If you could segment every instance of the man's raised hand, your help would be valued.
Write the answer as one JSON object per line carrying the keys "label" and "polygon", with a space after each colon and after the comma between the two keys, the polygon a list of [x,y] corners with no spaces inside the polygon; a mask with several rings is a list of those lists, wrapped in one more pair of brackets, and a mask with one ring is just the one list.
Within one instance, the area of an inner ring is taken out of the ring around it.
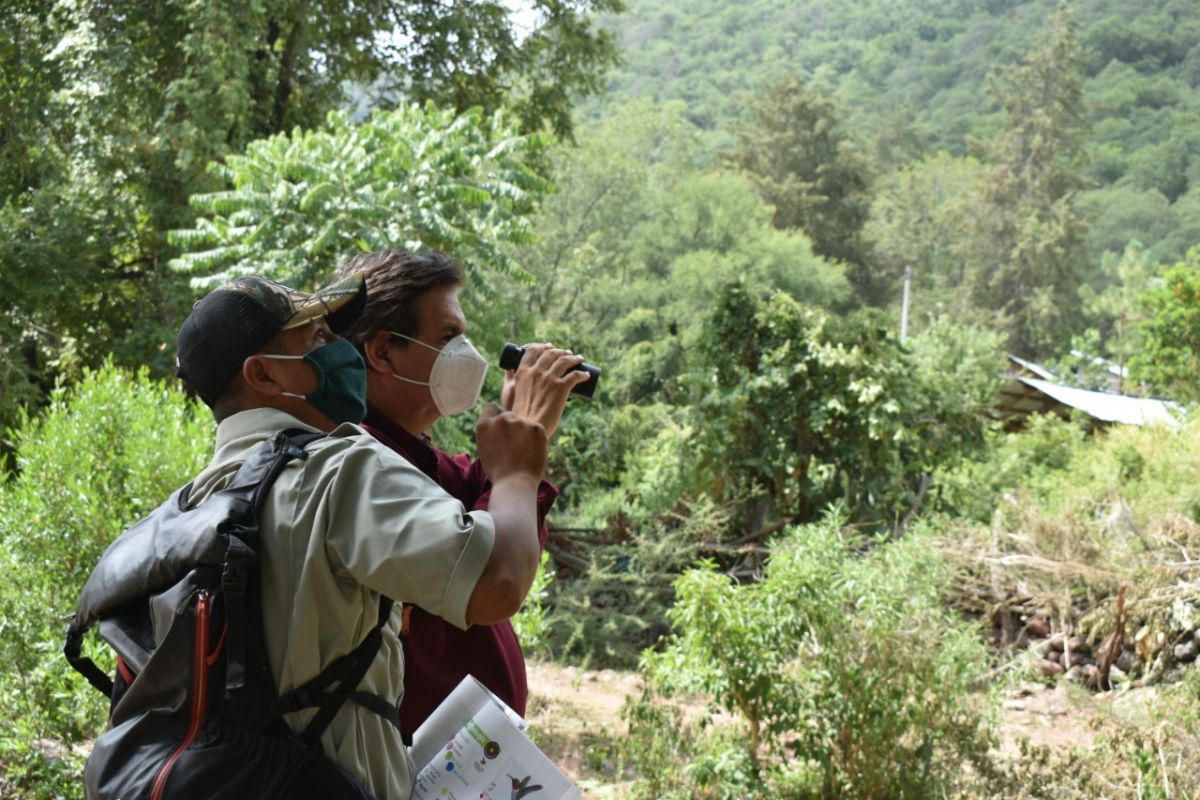
{"label": "man's raised hand", "polygon": [[547,435],[543,426],[539,422],[499,408],[494,403],[490,403],[481,411],[476,427],[477,454],[487,474],[494,483],[512,475],[528,474],[536,481],[540,479],[546,464]]}
{"label": "man's raised hand", "polygon": [[548,438],[552,437],[558,426],[569,394],[574,387],[587,381],[590,377],[587,372],[572,369],[584,362],[584,357],[545,343],[526,345],[524,355],[516,370],[507,370],[501,396],[502,405],[522,417],[536,421],[542,425]]}

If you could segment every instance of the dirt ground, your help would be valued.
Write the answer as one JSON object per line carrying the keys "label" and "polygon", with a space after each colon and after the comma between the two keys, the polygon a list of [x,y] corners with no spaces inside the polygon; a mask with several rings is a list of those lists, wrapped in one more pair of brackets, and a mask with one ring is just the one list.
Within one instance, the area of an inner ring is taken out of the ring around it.
{"label": "dirt ground", "polygon": [[640,694],[642,683],[637,673],[611,670],[591,671],[545,662],[530,661],[527,665],[530,698],[527,719],[538,744],[570,779],[580,786],[585,800],[615,800],[625,796],[623,784],[613,782],[599,769],[605,753],[597,751],[604,740],[625,730],[620,711],[627,698]]}
{"label": "dirt ground", "polygon": [[[528,717],[536,742],[582,790],[585,800],[615,800],[626,796],[627,784],[616,782],[604,774],[605,755],[603,743],[621,735],[626,728],[620,712],[626,698],[640,693],[641,679],[636,673],[610,670],[590,671],[543,662],[528,663],[530,701]],[[1136,719],[1157,691],[1152,687],[1093,695],[1077,687],[1021,683],[1004,692],[999,726],[1001,754],[1017,756],[1020,739],[1026,738],[1032,745],[1064,750],[1090,747],[1111,721]]]}
{"label": "dirt ground", "polygon": [[1145,687],[1093,694],[1078,687],[1062,685],[1053,687],[1035,683],[1019,684],[1007,692],[1003,701],[1000,725],[1001,751],[1005,755],[1017,753],[1017,740],[1024,738],[1034,745],[1056,749],[1076,749],[1090,747],[1110,723],[1118,720],[1138,721],[1147,706],[1157,695],[1157,686]]}

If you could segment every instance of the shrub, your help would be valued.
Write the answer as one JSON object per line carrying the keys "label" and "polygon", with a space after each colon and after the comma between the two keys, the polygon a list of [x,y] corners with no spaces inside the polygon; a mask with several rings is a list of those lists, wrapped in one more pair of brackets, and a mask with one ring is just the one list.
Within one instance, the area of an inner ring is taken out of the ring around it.
{"label": "shrub", "polygon": [[15,434],[17,452],[14,475],[0,490],[0,657],[7,669],[0,675],[0,712],[8,724],[0,735],[0,765],[7,781],[27,797],[78,796],[81,792],[80,772],[84,750],[71,746],[93,736],[104,722],[107,706],[95,690],[67,665],[61,654],[65,615],[70,613],[86,578],[102,551],[122,529],[143,516],[203,468],[211,451],[212,421],[178,391],[149,378],[145,369],[133,375],[110,364],[86,373],[76,387],[56,389],[50,406],[40,418],[23,417]]}
{"label": "shrub", "polygon": [[1015,433],[992,430],[989,445],[976,459],[966,459],[938,476],[935,490],[938,508],[950,514],[981,522],[989,522],[1003,494],[1016,491],[1020,487],[1035,487],[1057,478],[1071,461],[1083,448],[1085,434],[1082,426],[1052,414],[1038,414],[1030,416],[1026,429]]}
{"label": "shrub", "polygon": [[657,424],[655,430],[643,426],[638,444],[624,446],[623,468],[617,487],[595,491],[576,513],[572,523],[595,531],[577,553],[588,562],[586,568],[572,579],[555,584],[550,622],[552,648],[557,655],[600,666],[634,667],[640,652],[667,632],[666,613],[674,597],[672,583],[683,570],[695,564],[703,550],[714,547],[728,527],[728,514],[709,496],[694,489],[694,428],[676,423],[667,415],[651,416],[648,408],[644,417]]}
{"label": "shrub", "polygon": [[542,552],[537,573],[520,612],[512,618],[512,624],[523,651],[527,654],[540,654],[545,652],[548,629],[546,602],[549,587],[555,576],[550,566],[550,556],[548,552]]}
{"label": "shrub", "polygon": [[985,364],[982,348],[965,347],[967,336],[929,336],[916,356],[889,334],[890,324],[870,313],[838,319],[778,291],[763,300],[746,285],[727,285],[708,321],[708,334],[697,348],[689,378],[698,400],[693,410],[702,462],[714,474],[714,492],[740,502],[740,522],[750,534],[770,518],[800,523],[813,522],[830,502],[842,503],[854,520],[902,528],[901,520],[920,508],[929,476],[947,461],[955,461],[982,442],[985,423],[974,411],[985,400],[991,379],[980,380],[977,367],[958,375],[955,366]]}
{"label": "shrub", "polygon": [[[821,522],[798,527],[776,541],[762,581],[739,587],[710,566],[685,573],[676,584],[677,599],[669,614],[676,631],[664,651],[645,653],[642,665],[653,687],[664,695],[695,691],[736,716],[746,735],[734,735],[727,726],[710,725],[705,742],[696,743],[690,768],[676,772],[666,794],[719,797],[716,787],[731,780],[743,787],[734,793],[743,797],[939,797],[966,780],[963,763],[984,758],[989,744],[986,697],[972,691],[987,657],[977,634],[946,611],[941,599],[952,574],[923,530],[894,543],[871,542],[842,530],[839,517],[828,514]],[[654,736],[652,713],[643,710],[629,716],[640,721],[635,733]],[[640,764],[642,774],[654,767],[661,784],[665,765]],[[631,757],[655,750],[632,742]],[[642,797],[663,790],[641,781]],[[651,694],[641,705],[661,702]]]}

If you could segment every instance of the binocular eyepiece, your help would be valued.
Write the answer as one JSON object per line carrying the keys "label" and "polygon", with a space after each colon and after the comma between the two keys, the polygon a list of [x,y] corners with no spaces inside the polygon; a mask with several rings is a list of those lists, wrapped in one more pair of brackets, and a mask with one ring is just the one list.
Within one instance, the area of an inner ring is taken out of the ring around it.
{"label": "binocular eyepiece", "polygon": [[[588,380],[573,387],[570,393],[580,395],[588,398],[592,398],[600,376],[601,368],[586,363],[572,367],[572,371],[583,371],[589,374]],[[516,369],[525,353],[525,349],[513,343],[506,343],[501,354],[499,361],[500,368],[507,370]]]}

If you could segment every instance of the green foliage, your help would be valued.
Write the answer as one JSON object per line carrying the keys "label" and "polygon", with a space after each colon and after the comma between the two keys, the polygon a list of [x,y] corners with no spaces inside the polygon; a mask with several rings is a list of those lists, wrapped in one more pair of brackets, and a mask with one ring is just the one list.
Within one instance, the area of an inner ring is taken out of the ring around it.
{"label": "green foliage", "polygon": [[540,240],[518,251],[518,257],[536,279],[535,286],[511,292],[513,306],[541,322],[544,333],[570,341],[575,348],[614,367],[606,376],[603,393],[611,399],[648,405],[657,402],[681,403],[685,397],[676,380],[685,369],[687,351],[706,334],[699,309],[711,307],[723,285],[738,278],[767,289],[782,289],[812,304],[826,307],[844,302],[849,290],[841,267],[819,257],[802,231],[780,231],[771,226],[772,210],[757,196],[747,177],[706,168],[696,154],[696,129],[684,117],[678,104],[662,106],[637,101],[619,110],[599,128],[580,137],[578,148],[553,153],[560,192],[544,204],[532,222]]}
{"label": "green foliage", "polygon": [[192,299],[180,280],[160,268],[170,255],[165,232],[192,219],[185,200],[190,192],[214,188],[204,163],[286,126],[319,120],[341,94],[343,81],[363,78],[381,66],[375,49],[362,46],[380,29],[388,2],[359,3],[352,14],[332,2],[300,3],[283,0],[150,4],[120,0],[99,5],[79,0],[59,0],[53,3],[20,3],[2,18],[0,102],[5,122],[4,184],[0,188],[0,268],[5,309],[0,329],[0,369],[16,379],[0,401],[0,424],[12,423],[14,406],[45,398],[57,375],[76,380],[80,364],[96,365],[112,350],[122,364],[149,363],[165,374],[172,359],[163,350]]}
{"label": "green foliage", "polygon": [[545,651],[548,628],[546,602],[550,585],[554,579],[554,574],[550,565],[550,553],[542,552],[536,576],[519,613],[512,617],[511,621],[524,654],[539,654]]}
{"label": "green foliage", "polygon": [[1162,241],[1175,227],[1170,201],[1157,190],[1140,190],[1131,186],[1119,186],[1090,192],[1080,192],[1078,209],[1092,222],[1087,232],[1087,250],[1093,254],[1120,254],[1130,239],[1154,242]]}
{"label": "green foliage", "polygon": [[[1048,199],[1038,208],[1000,203],[1007,216],[981,205],[974,189],[964,199],[975,201],[920,223],[926,186],[896,187],[886,175],[941,151],[962,157],[974,141],[998,140],[1007,123],[995,105],[1006,101],[988,92],[989,76],[1015,61],[1054,24],[1056,1],[1012,0],[950,2],[871,0],[833,5],[815,0],[787,3],[753,0],[732,6],[713,0],[633,0],[628,13],[611,21],[628,57],[615,71],[605,103],[584,103],[585,115],[599,120],[634,97],[685,101],[706,150],[714,154],[735,144],[731,131],[747,121],[755,93],[794,74],[826,89],[846,115],[844,126],[873,158],[884,192],[917,192],[914,203],[897,205],[916,224],[911,239],[903,231],[874,244],[880,272],[892,282],[905,262],[916,269],[917,304],[953,306],[934,276],[962,272],[969,288],[986,290],[968,304],[968,312],[993,314],[1003,303],[1025,303],[1034,316],[1061,328],[1051,339],[1060,346],[1083,329],[1072,290],[1106,251],[1119,255],[1132,237],[1140,240],[1156,262],[1174,262],[1200,241],[1196,198],[1190,194],[1198,174],[1196,89],[1200,84],[1200,11],[1188,0],[1153,0],[1131,5],[1102,0],[1073,0],[1071,7],[1078,22],[1075,68],[1061,62],[1048,72],[1075,84],[1082,94],[1072,124],[1058,111],[1044,116],[1026,109],[1015,115],[1027,128],[1020,138],[1059,151],[1064,143],[1080,158],[1057,172],[1080,180],[1078,201],[1054,208]],[[997,261],[1029,262],[1030,286],[1053,286],[1048,293],[988,291]],[[982,241],[959,225],[959,215],[1009,230],[1001,242],[985,228]],[[1032,98],[1041,84],[1030,76],[1016,82]],[[993,162],[1010,162],[1006,146],[987,151]],[[1021,327],[1019,310],[1011,307],[1007,326]],[[1056,165],[1043,153],[1028,164]]]}
{"label": "green foliage", "polygon": [[793,76],[770,87],[762,97],[750,104],[752,122],[737,129],[740,143],[731,160],[749,173],[762,196],[774,209],[773,225],[780,229],[801,229],[812,241],[816,254],[849,265],[850,276],[861,298],[871,301],[881,298],[886,277],[874,274],[869,249],[860,235],[870,209],[869,165],[843,127],[842,115],[835,102]]}
{"label": "green foliage", "polygon": [[[953,517],[940,522],[948,552],[954,553],[973,578],[962,581],[965,588],[979,581],[994,587],[1000,597],[1028,596],[1060,625],[1064,620],[1095,646],[1113,631],[1117,588],[1127,587],[1125,631],[1140,632],[1143,675],[1162,670],[1186,624],[1175,609],[1195,608],[1197,598],[1194,579],[1181,578],[1180,552],[1191,552],[1200,542],[1200,494],[1196,490],[1200,464],[1195,452],[1200,432],[1195,419],[1186,419],[1178,429],[1167,426],[1117,426],[1085,436],[1083,426],[1048,417],[1034,420],[1027,430],[996,443],[990,453],[945,477],[942,501]],[[961,605],[991,615],[992,611],[978,606],[968,587],[959,599]]]}
{"label": "green foliage", "polygon": [[[330,111],[345,104],[429,102],[462,112],[482,105],[488,118],[505,107],[523,132],[550,128],[569,136],[573,99],[595,91],[616,53],[610,33],[597,29],[590,13],[620,11],[620,0],[539,0],[520,10],[497,0],[427,3],[369,0],[348,5],[337,0],[183,0],[171,3],[16,0],[0,16],[0,270],[0,428],[15,420],[16,408],[43,401],[57,378],[78,379],[80,365],[98,365],[111,351],[119,364],[150,364],[157,374],[168,374],[173,362],[167,347],[194,297],[182,276],[163,267],[178,253],[167,232],[192,226],[197,215],[187,198],[220,190],[223,177],[207,174],[205,165],[276,133],[319,125]],[[329,211],[327,236],[335,236],[340,212],[314,200],[313,214]],[[426,234],[443,221],[429,215],[425,227],[405,231],[387,244]],[[471,196],[480,187],[465,185],[456,191]],[[467,242],[467,251],[488,246]]]}
{"label": "green foliage", "polygon": [[606,284],[635,277],[640,273],[635,242],[652,237],[659,230],[646,220],[648,200],[668,193],[679,176],[696,172],[696,129],[684,116],[682,104],[656,105],[642,101],[617,109],[604,123],[580,132],[576,148],[554,148],[549,157],[557,185],[555,197],[541,206],[533,222],[540,241],[522,249],[520,260],[538,281],[522,292],[516,305],[540,318],[564,324],[583,314],[598,318],[598,329],[611,322],[602,309],[617,301]]}
{"label": "green foliage", "polygon": [[485,119],[477,110],[458,115],[431,107],[406,106],[356,125],[346,114],[330,114],[323,131],[295,131],[250,144],[245,155],[230,156],[224,165],[213,165],[214,172],[230,185],[229,190],[193,196],[192,203],[206,213],[192,229],[173,231],[171,241],[189,251],[171,263],[176,268],[195,275],[197,285],[212,286],[242,274],[262,274],[293,286],[311,285],[334,269],[338,260],[358,250],[377,250],[399,245],[415,249],[429,247],[457,255],[476,287],[486,289],[487,271],[522,279],[526,275],[499,246],[501,242],[526,243],[533,237],[525,215],[549,186],[532,166],[542,145],[538,137],[517,135],[499,114]]}
{"label": "green foliage", "polygon": [[864,236],[873,244],[881,269],[890,276],[902,275],[905,267],[911,267],[913,308],[910,330],[918,330],[926,319],[937,318],[978,321],[978,314],[987,312],[971,304],[968,266],[973,260],[971,233],[983,168],[976,159],[955,157],[944,151],[901,167],[879,181],[873,199],[870,217],[864,228]]}
{"label": "green foliage", "polygon": [[519,16],[510,4],[493,0],[450,3],[387,3],[398,34],[391,50],[405,67],[377,86],[418,102],[430,101],[462,112],[477,106],[489,113],[508,107],[515,112],[525,133],[547,128],[568,139],[573,132],[572,103],[577,97],[597,93],[605,70],[619,59],[613,33],[595,25],[595,14],[622,12],[623,0],[535,0],[521,7]]}
{"label": "green foliage", "polygon": [[[1003,336],[1000,332],[976,325],[934,319],[923,331],[906,342],[912,354],[915,376],[939,408],[938,416],[942,421],[955,420],[957,426],[974,434],[982,434],[983,428],[971,426],[968,421],[971,417],[981,417],[987,414],[1003,381],[1002,373],[1006,360],[1003,354]],[[957,452],[969,454],[969,447],[959,447]],[[967,438],[967,444],[977,440]]]}
{"label": "green foliage", "polygon": [[977,307],[1001,309],[1006,317],[1011,349],[1021,354],[1037,355],[1055,352],[1079,311],[1077,290],[1081,268],[1082,238],[1087,225],[1074,207],[1073,192],[1080,187],[1079,164],[1082,146],[1078,133],[1082,122],[1082,72],[1075,24],[1064,2],[1037,42],[1017,63],[997,69],[991,86],[1005,113],[1005,128],[988,145],[994,164],[986,173],[978,219],[978,267],[973,276],[973,298]]}
{"label": "green foliage", "polygon": [[5,118],[0,186],[0,295],[5,301],[0,317],[0,429],[16,421],[18,409],[41,401],[53,385],[55,375],[77,376],[80,362],[97,364],[111,349],[126,357],[133,281],[155,304],[157,312],[136,314],[146,339],[161,343],[154,326],[170,299],[155,280],[149,279],[137,255],[139,233],[138,204],[132,194],[114,180],[111,153],[129,140],[119,136],[103,143],[94,141],[90,125],[113,86],[97,78],[86,101],[75,82],[87,36],[81,31],[70,34],[76,18],[45,3],[18,3],[7,9],[0,22],[0,117]]}
{"label": "green foliage", "polygon": [[[864,557],[857,554],[866,543],[844,533],[835,514],[818,523],[797,528],[775,542],[762,581],[739,587],[711,567],[690,571],[677,582],[678,599],[669,616],[676,631],[665,650],[645,653],[642,667],[660,692],[699,692],[733,714],[748,735],[704,733],[721,737],[721,748],[695,747],[711,755],[694,760],[686,772],[643,763],[639,775],[654,772],[670,791],[651,794],[645,779],[637,796],[770,797],[928,797],[950,790],[964,779],[964,762],[986,754],[989,738],[981,701],[971,695],[986,656],[973,631],[947,614],[940,599],[953,574],[923,534],[877,547]],[[644,709],[656,702],[648,696],[636,710],[643,735],[669,720]],[[720,787],[731,779],[739,787],[727,796]]]}
{"label": "green foliage", "polygon": [[1187,260],[1168,268],[1162,277],[1162,285],[1148,290],[1141,298],[1145,316],[1138,331],[1142,347],[1130,359],[1130,372],[1133,379],[1147,384],[1153,392],[1165,395],[1177,400],[1194,402],[1200,399],[1200,250],[1192,250]]}
{"label": "green foliage", "polygon": [[785,5],[765,0],[752,0],[734,6],[714,0],[632,0],[627,14],[611,22],[627,55],[626,63],[614,69],[610,97],[619,103],[635,95],[688,100],[695,120],[706,130],[716,130],[742,117],[747,94],[793,73],[815,75],[846,88],[848,105],[859,107],[856,116],[870,118],[896,108],[909,112],[898,135],[918,129],[917,138],[952,137],[948,129],[961,125],[947,105],[969,106],[977,95],[982,62],[995,55],[992,37],[1018,41],[1020,31],[1009,37],[995,30],[995,18],[1009,10],[966,0],[943,2],[916,0],[899,4],[879,0],[831,6],[818,0],[803,0]]}
{"label": "green foliage", "polygon": [[1173,263],[1184,259],[1188,251],[1200,242],[1200,187],[1190,190],[1171,206],[1169,218],[1169,231],[1151,248],[1151,253],[1156,263]]}
{"label": "green foliage", "polygon": [[96,371],[86,371],[78,386],[56,390],[50,406],[40,418],[23,417],[16,435],[16,475],[0,488],[0,629],[0,657],[8,667],[0,678],[0,697],[9,726],[0,738],[0,763],[7,778],[26,797],[76,796],[80,784],[81,752],[73,747],[94,735],[106,717],[107,704],[61,657],[64,615],[69,613],[95,561],[122,529],[142,517],[203,468],[211,448],[212,422],[177,390],[151,380],[144,369],[134,375],[108,364]]}
{"label": "green foliage", "polygon": [[[1010,484],[1033,494],[1048,514],[1069,510],[1084,516],[1095,513],[1118,496],[1129,504],[1139,524],[1158,519],[1153,527],[1169,528],[1171,516],[1200,521],[1200,458],[1192,452],[1200,438],[1198,421],[1190,416],[1183,419],[1179,429],[1162,426],[1117,426],[1084,440],[1081,428],[1064,423],[1044,423],[1040,434],[1032,430],[1024,445],[1032,460],[1021,479]],[[1009,452],[1017,450],[1020,445],[1015,441]]]}
{"label": "green foliage", "polygon": [[[1020,434],[1008,437],[976,471],[970,482],[982,486],[995,479],[990,501],[980,503],[979,525],[961,518],[939,522],[947,551],[959,553],[965,568],[985,580],[1034,598],[1053,616],[1062,615],[1093,647],[1113,631],[1115,598],[1119,585],[1127,588],[1125,630],[1162,637],[1166,645],[1162,656],[1150,650],[1143,675],[1155,672],[1154,661],[1169,663],[1172,644],[1185,634],[1186,616],[1196,608],[1195,580],[1181,576],[1180,552],[1192,552],[1200,541],[1198,494],[1200,428],[1192,418],[1179,428],[1116,426],[1084,438],[1081,427],[1046,417]],[[969,796],[1031,798],[1102,796],[1120,798],[1193,796],[1198,789],[1193,765],[1200,748],[1200,716],[1196,713],[1200,670],[1188,665],[1179,683],[1161,685],[1134,704],[1097,702],[1096,742],[1083,749],[1021,747],[1019,754],[997,760],[988,770],[987,790]]]}
{"label": "green foliage", "polygon": [[[698,350],[694,381],[704,422],[700,444],[702,460],[716,480],[714,488],[723,496],[763,497],[776,518],[810,522],[829,502],[842,501],[855,519],[896,524],[909,507],[920,504],[920,485],[951,452],[967,449],[982,435],[982,422],[972,411],[984,398],[957,408],[944,391],[948,379],[936,369],[915,370],[913,360],[876,320],[869,317],[835,320],[778,292],[763,302],[743,286],[733,285],[726,290],[707,325],[708,336]],[[750,521],[750,532],[766,521],[764,507]]]}
{"label": "green foliage", "polygon": [[[584,545],[567,553],[586,560],[580,575],[554,585],[551,648],[555,655],[598,665],[628,665],[638,650],[656,642],[665,631],[665,612],[673,600],[672,580],[702,556],[753,570],[758,536],[784,521],[812,519],[824,503],[839,500],[854,508],[857,518],[901,529],[922,506],[941,469],[958,462],[983,444],[985,426],[980,417],[994,396],[1001,362],[997,333],[938,322],[913,339],[909,353],[869,320],[837,321],[778,292],[766,302],[737,285],[721,292],[715,313],[688,321],[698,334],[681,371],[683,388],[703,394],[699,405],[610,405],[605,401],[570,408],[551,455],[551,474],[563,477],[559,524],[590,530]],[[615,331],[636,341],[635,319],[653,332],[654,317],[629,313]],[[616,376],[648,349],[642,339],[617,356]]]}
{"label": "green foliage", "polygon": [[[664,613],[672,599],[671,580],[704,554],[728,564],[753,563],[756,537],[787,520],[812,520],[823,505],[839,499],[853,509],[857,519],[901,530],[921,507],[937,470],[981,446],[985,427],[979,416],[995,392],[1000,362],[997,337],[983,330],[935,324],[913,342],[913,352],[904,350],[872,320],[838,321],[779,292],[762,302],[747,288],[735,285],[719,292],[713,315],[690,319],[678,338],[695,342],[680,369],[682,385],[701,399],[695,406],[590,404],[570,408],[552,454],[551,472],[565,478],[558,512],[591,535],[583,549],[567,553],[585,559],[580,575],[555,587],[551,620],[553,653],[602,665],[629,664],[632,652],[655,642],[664,630]],[[650,351],[656,318],[629,312],[610,334],[625,335],[634,343],[614,357],[618,382]]]}
{"label": "green foliage", "polygon": [[1003,494],[1023,485],[1037,485],[1048,474],[1058,475],[1082,448],[1084,434],[1080,426],[1053,414],[1031,415],[1024,429],[1016,433],[991,431],[987,448],[981,451],[981,458],[964,460],[940,476],[937,496],[937,508],[954,516],[985,523],[990,520]]}
{"label": "green foliage", "polygon": [[[1146,310],[1140,298],[1153,282],[1155,269],[1149,255],[1138,240],[1130,240],[1119,257],[1111,253],[1105,253],[1093,285],[1081,287],[1080,293],[1086,313],[1096,327],[1084,332],[1084,342],[1073,344],[1072,351],[1081,351],[1089,360],[1098,356],[1109,359],[1123,368],[1142,349],[1141,327],[1145,320]],[[1119,382],[1121,391],[1128,394],[1134,391],[1137,383],[1123,378]],[[1109,388],[1097,381],[1092,388]],[[1096,366],[1094,360],[1091,365],[1083,364],[1084,368]]]}
{"label": "green foliage", "polygon": [[[966,151],[966,136],[992,130],[996,121],[985,90],[988,72],[1014,49],[1027,47],[1055,12],[1055,0],[957,0],[953,2],[868,0],[832,7],[817,0],[798,0],[785,6],[768,0],[748,0],[734,8],[715,0],[634,0],[625,14],[611,21],[627,57],[614,71],[606,101],[618,105],[635,96],[687,100],[693,119],[708,132],[714,150],[728,141],[718,131],[744,119],[749,94],[792,73],[818,78],[838,97],[854,127],[875,142],[884,167],[943,149],[960,155]],[[1200,23],[1195,6],[1185,0],[1148,0],[1135,6],[1104,0],[1074,0],[1071,5],[1081,26],[1081,53],[1090,118],[1099,125],[1090,144],[1122,164],[1146,145],[1162,142],[1193,127],[1191,102],[1200,70]],[[1108,184],[1121,172],[1098,175]],[[597,102],[584,105],[595,114]]]}
{"label": "green foliage", "polygon": [[[558,656],[598,666],[633,667],[641,650],[654,644],[666,631],[666,612],[674,597],[672,585],[676,577],[723,537],[728,527],[728,510],[715,502],[704,489],[693,470],[695,430],[674,420],[670,408],[629,406],[616,412],[610,426],[589,429],[587,439],[594,447],[576,468],[590,483],[582,499],[571,510],[571,525],[592,530],[583,548],[572,552],[585,559],[587,568],[574,579],[555,583],[550,618],[550,649]],[[615,462],[623,466],[616,475],[594,475],[602,464]],[[608,436],[607,440],[594,441],[596,435]],[[580,488],[568,486],[568,494]]]}

